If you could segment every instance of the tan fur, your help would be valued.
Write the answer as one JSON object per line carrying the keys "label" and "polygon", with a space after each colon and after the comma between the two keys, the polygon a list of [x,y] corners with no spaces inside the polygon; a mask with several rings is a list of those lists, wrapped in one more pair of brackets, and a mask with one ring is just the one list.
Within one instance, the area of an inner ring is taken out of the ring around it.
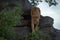
{"label": "tan fur", "polygon": [[31,9],[31,22],[32,32],[36,31],[35,30],[35,24],[36,26],[37,27],[39,23],[40,16],[41,12],[40,14],[40,9],[36,7],[35,7]]}

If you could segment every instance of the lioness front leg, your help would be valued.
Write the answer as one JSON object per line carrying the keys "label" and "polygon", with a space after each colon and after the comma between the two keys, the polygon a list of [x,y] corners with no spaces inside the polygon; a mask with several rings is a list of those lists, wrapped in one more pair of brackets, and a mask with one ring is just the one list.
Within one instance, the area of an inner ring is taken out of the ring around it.
{"label": "lioness front leg", "polygon": [[39,24],[39,20],[36,25],[35,29],[37,29]]}
{"label": "lioness front leg", "polygon": [[31,20],[31,24],[32,32],[36,31],[35,30],[34,28],[34,24],[33,20]]}
{"label": "lioness front leg", "polygon": [[40,15],[38,19],[37,18],[37,22],[35,28],[36,29],[37,29],[40,21],[39,22],[40,18]]}

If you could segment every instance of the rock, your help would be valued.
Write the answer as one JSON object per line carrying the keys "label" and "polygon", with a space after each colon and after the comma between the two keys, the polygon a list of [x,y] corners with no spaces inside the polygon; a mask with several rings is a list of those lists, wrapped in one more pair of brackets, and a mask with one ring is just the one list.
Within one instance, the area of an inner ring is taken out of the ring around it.
{"label": "rock", "polygon": [[60,40],[60,30],[56,29],[55,28],[56,32],[56,40]]}
{"label": "rock", "polygon": [[[44,35],[46,37],[48,35],[50,40],[55,40],[56,36],[56,32],[54,28],[53,27],[53,20],[54,22],[53,18],[46,16],[45,17],[41,15],[41,18],[39,24],[39,29],[41,33],[41,35]],[[31,27],[27,27],[28,29],[23,28],[25,27],[20,28],[22,27],[18,28],[17,26],[18,30],[20,29],[20,31],[19,31],[23,37],[23,34],[28,33],[30,31],[32,30],[28,28],[30,28]],[[16,28],[15,30],[17,30]],[[21,30],[22,28],[22,32]],[[26,23],[27,23],[27,22],[26,21]],[[21,24],[22,24],[22,23],[21,22]],[[23,31],[24,30],[26,31]],[[28,31],[27,32],[27,30],[28,30]],[[17,33],[18,33],[18,32],[17,31]]]}
{"label": "rock", "polygon": [[41,18],[39,24],[40,28],[43,28],[45,26],[47,27],[50,26],[48,27],[53,26],[53,20],[54,22],[53,18],[52,18],[48,16],[41,16]]}
{"label": "rock", "polygon": [[41,34],[45,36],[49,35],[49,39],[51,40],[55,40],[56,34],[55,33],[55,29],[53,27],[54,19],[48,16],[41,16],[41,18],[39,24]]}

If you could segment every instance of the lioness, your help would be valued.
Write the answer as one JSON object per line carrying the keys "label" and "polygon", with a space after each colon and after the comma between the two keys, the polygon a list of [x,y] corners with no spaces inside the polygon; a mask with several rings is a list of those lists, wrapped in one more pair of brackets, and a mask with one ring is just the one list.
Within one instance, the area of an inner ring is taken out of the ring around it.
{"label": "lioness", "polygon": [[39,23],[40,16],[41,12],[40,14],[40,9],[37,7],[33,7],[31,10],[31,22],[32,32],[36,31],[35,30],[35,27],[37,27]]}

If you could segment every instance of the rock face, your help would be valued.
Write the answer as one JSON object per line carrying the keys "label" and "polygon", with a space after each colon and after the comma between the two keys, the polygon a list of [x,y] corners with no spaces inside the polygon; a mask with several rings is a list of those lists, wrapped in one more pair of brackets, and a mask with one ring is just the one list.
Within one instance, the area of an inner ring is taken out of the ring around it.
{"label": "rock face", "polygon": [[46,35],[48,32],[49,34],[48,35],[50,35],[50,39],[53,40],[60,40],[60,30],[53,28],[53,24],[54,22],[53,18],[46,16],[45,17],[41,16],[42,17],[39,24],[40,30],[42,33],[42,34]]}
{"label": "rock face", "polygon": [[54,28],[53,27],[53,20],[54,22],[53,18],[47,16],[43,17],[45,16],[41,16],[40,23],[39,21],[40,32],[44,35],[46,36],[49,35],[49,39],[51,40],[55,40],[56,35],[55,32],[56,32]]}
{"label": "rock face", "polygon": [[55,29],[56,31],[56,40],[60,40],[60,30]]}
{"label": "rock face", "polygon": [[18,0],[0,0],[0,12],[5,8],[9,7],[13,9],[15,6],[20,5]]}
{"label": "rock face", "polygon": [[[45,36],[49,35],[49,39],[51,40],[55,40],[56,36],[56,32],[54,28],[53,27],[53,20],[54,22],[53,18],[46,16],[45,17],[43,16],[42,15],[39,23],[39,27],[41,34]],[[19,32],[22,34],[20,34],[21,36],[24,35],[24,36],[31,31],[30,27],[26,26],[24,27],[16,27],[15,30],[18,30],[17,32],[17,34],[19,30]],[[22,24],[22,23],[21,22],[21,24]]]}

